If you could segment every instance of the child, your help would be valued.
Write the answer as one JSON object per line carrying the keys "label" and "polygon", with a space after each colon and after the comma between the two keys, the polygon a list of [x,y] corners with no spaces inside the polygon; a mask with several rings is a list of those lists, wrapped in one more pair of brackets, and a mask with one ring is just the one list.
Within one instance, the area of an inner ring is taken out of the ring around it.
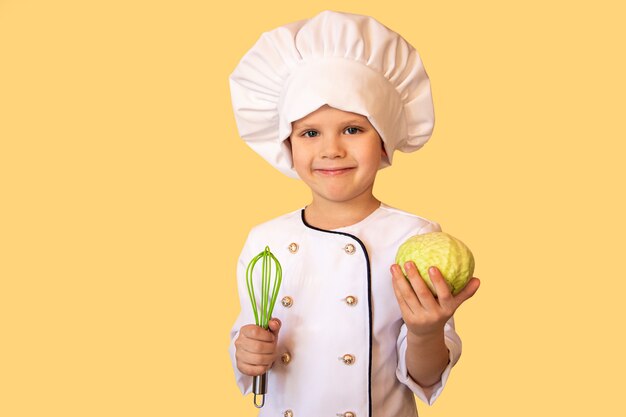
{"label": "child", "polygon": [[[252,228],[243,249],[237,267],[241,312],[232,329],[230,352],[238,385],[244,394],[251,392],[252,377],[268,371],[268,390],[260,416],[311,417],[331,416],[360,417],[404,417],[417,415],[413,393],[430,405],[440,394],[451,370],[461,354],[461,342],[454,328],[453,314],[457,307],[475,293],[480,283],[473,277],[462,292],[453,297],[438,270],[432,267],[429,273],[439,297],[432,296],[413,264],[406,264],[408,281],[394,262],[397,247],[412,235],[442,230],[435,222],[386,206],[372,195],[377,170],[391,164],[394,150],[409,152],[419,149],[430,137],[434,122],[429,80],[416,51],[400,36],[370,17],[326,11],[308,20],[295,22],[266,33],[243,58],[229,79],[238,130],[245,141],[272,165],[289,176],[302,179],[312,191],[312,201],[304,208]],[[245,279],[247,263],[268,245],[283,266],[283,280],[269,331],[254,325]]]}

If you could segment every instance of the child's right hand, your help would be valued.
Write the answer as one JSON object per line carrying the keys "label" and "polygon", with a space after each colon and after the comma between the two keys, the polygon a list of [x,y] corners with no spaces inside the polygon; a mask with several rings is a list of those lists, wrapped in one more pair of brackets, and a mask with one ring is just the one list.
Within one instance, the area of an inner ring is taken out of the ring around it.
{"label": "child's right hand", "polygon": [[269,330],[263,329],[262,327],[252,324],[241,327],[239,336],[235,342],[236,351],[235,355],[239,371],[246,375],[255,376],[263,374],[269,370],[277,357],[277,345],[278,335],[281,325],[280,319],[272,318],[269,322]]}

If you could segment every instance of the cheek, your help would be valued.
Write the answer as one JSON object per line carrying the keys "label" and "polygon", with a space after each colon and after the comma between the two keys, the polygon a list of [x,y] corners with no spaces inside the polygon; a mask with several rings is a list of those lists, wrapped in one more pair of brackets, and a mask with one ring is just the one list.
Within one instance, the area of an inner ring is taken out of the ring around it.
{"label": "cheek", "polygon": [[384,150],[377,147],[372,147],[366,151],[362,156],[364,161],[365,159],[368,165],[376,167],[376,169],[379,167],[381,159],[385,157],[386,154]]}
{"label": "cheek", "polygon": [[306,165],[306,156],[300,150],[296,148],[296,149],[292,148],[291,150],[292,164],[295,170],[298,172],[303,169]]}

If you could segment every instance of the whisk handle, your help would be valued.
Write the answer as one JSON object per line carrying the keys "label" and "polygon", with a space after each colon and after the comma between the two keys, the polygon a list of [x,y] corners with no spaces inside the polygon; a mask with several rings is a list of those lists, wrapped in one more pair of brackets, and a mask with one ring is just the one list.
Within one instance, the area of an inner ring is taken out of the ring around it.
{"label": "whisk handle", "polygon": [[267,373],[257,376],[253,377],[253,389],[254,399],[253,399],[255,407],[259,408],[263,407],[265,400],[264,396],[267,392]]}

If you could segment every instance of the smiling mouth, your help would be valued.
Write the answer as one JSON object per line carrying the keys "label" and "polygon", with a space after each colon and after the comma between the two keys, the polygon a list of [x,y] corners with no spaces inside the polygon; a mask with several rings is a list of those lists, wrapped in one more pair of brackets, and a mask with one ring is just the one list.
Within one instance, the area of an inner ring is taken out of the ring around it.
{"label": "smiling mouth", "polygon": [[350,171],[354,169],[353,167],[349,167],[345,168],[339,168],[319,169],[315,169],[314,171],[318,173],[323,175],[332,176],[341,175]]}

